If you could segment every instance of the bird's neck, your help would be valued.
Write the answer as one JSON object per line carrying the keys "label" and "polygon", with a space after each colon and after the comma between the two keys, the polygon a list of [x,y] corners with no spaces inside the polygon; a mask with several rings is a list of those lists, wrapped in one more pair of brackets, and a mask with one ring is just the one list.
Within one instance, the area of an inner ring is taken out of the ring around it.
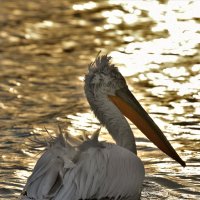
{"label": "bird's neck", "polygon": [[103,96],[99,95],[99,96],[88,100],[92,109],[99,120],[105,126],[112,137],[116,142],[119,145],[137,154],[135,139],[132,131],[130,127],[130,126],[125,118],[121,113],[117,107],[109,100],[107,96]]}

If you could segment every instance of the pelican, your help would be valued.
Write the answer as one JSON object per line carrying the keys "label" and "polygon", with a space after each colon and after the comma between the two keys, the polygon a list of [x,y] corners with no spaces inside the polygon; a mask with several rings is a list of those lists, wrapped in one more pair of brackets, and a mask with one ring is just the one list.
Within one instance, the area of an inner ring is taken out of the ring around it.
{"label": "pelican", "polygon": [[139,103],[130,91],[124,78],[115,66],[111,62],[111,57],[105,55],[97,56],[94,62],[89,65],[88,72],[85,76],[85,84],[84,88],[87,99],[92,110],[102,125],[106,127],[116,144],[98,140],[98,131],[95,132],[92,137],[76,145],[72,144],[72,141],[69,136],[65,137],[62,133],[54,139],[50,146],[46,149],[37,162],[30,177],[29,177],[21,195],[21,199],[38,200],[119,200],[136,200],[140,199],[143,181],[145,175],[144,166],[137,154],[135,139],[127,119],[134,123],[157,147],[170,157],[185,167],[185,162],[181,159],[169,142],[160,129]]}

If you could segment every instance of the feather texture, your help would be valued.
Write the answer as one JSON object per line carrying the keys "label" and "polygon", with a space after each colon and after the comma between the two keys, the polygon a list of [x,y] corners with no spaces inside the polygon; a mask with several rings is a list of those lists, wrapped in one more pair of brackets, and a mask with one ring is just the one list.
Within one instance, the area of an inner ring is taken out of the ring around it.
{"label": "feather texture", "polygon": [[[120,199],[138,199],[140,195],[141,187],[144,177],[144,170],[143,165],[139,158],[131,152],[117,145],[103,142],[92,141],[92,140],[83,142],[78,148],[73,147],[60,136],[59,136],[51,146],[51,147],[46,150],[38,161],[34,169],[32,174],[28,180],[23,192],[23,199],[31,199],[40,200],[44,199],[48,200],[52,199],[59,200],[99,199],[105,199],[107,198],[115,200]],[[87,146],[83,151],[79,151],[83,146]]]}
{"label": "feather texture", "polygon": [[116,90],[123,88],[129,88],[126,84],[125,80],[116,67],[110,63],[110,58],[106,55],[97,57],[95,61],[89,65],[89,70],[85,78],[85,93],[91,108],[99,120],[107,129],[118,145],[104,142],[99,142],[97,133],[90,139],[76,145],[72,145],[70,138],[66,138],[61,134],[57,137],[49,148],[47,148],[38,161],[24,188],[21,199],[32,200],[110,200],[139,200],[144,176],[144,167],[141,161],[136,155],[136,148],[135,139],[132,131],[127,121],[118,108],[112,103],[108,97],[110,95],[115,95]]}

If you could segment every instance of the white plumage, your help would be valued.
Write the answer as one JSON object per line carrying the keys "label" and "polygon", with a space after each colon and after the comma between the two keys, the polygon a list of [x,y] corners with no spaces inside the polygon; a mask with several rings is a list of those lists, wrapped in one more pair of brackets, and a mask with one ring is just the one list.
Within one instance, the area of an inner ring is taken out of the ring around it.
{"label": "white plumage", "polygon": [[141,190],[141,185],[144,178],[144,168],[140,159],[133,153],[126,149],[114,144],[103,142],[98,142],[96,136],[95,138],[84,142],[80,146],[74,147],[69,144],[67,140],[65,140],[62,133],[43,154],[36,164],[32,174],[29,178],[23,192],[24,196],[23,199],[35,199],[40,200],[44,199],[67,200],[92,199],[102,199],[106,197],[114,199],[139,199]]}
{"label": "white plumage", "polygon": [[128,117],[131,121],[135,123],[137,127],[163,151],[184,166],[185,164],[175,151],[161,131],[130,92],[123,77],[114,65],[110,64],[110,57],[106,56],[96,57],[96,61],[90,64],[88,73],[85,77],[85,93],[91,108],[99,120],[106,128],[116,142],[116,144],[107,143],[98,141],[98,131],[94,134],[92,138],[76,145],[71,145],[69,137],[64,137],[62,133],[53,141],[37,162],[32,174],[29,178],[23,190],[21,199],[38,200],[84,200],[88,199],[117,200],[138,200],[140,197],[144,175],[144,167],[140,159],[136,156],[137,152],[134,135],[124,115]]}

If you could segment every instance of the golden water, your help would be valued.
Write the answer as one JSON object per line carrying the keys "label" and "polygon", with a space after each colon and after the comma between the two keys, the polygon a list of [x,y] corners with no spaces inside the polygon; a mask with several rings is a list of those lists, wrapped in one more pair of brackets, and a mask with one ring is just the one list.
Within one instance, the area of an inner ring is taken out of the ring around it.
{"label": "golden water", "polygon": [[[90,1],[58,0],[54,1],[44,0],[27,1],[23,0],[0,0],[0,7],[0,159],[0,199],[15,199],[20,192],[29,176],[41,149],[36,149],[29,139],[34,133],[39,137],[44,134],[44,126],[50,131],[58,124],[62,124],[72,134],[80,134],[87,131],[88,135],[99,127],[99,123],[94,117],[84,96],[83,89],[83,79],[89,64],[100,50],[111,55],[118,68],[126,78],[131,90],[161,128],[188,166],[183,168],[162,153],[151,143],[132,125],[136,137],[139,155],[144,163],[146,171],[146,178],[141,200],[154,199],[163,200],[200,199],[200,58],[200,1],[174,0],[168,1],[126,0]],[[102,132],[103,139],[107,137],[105,128]]]}

